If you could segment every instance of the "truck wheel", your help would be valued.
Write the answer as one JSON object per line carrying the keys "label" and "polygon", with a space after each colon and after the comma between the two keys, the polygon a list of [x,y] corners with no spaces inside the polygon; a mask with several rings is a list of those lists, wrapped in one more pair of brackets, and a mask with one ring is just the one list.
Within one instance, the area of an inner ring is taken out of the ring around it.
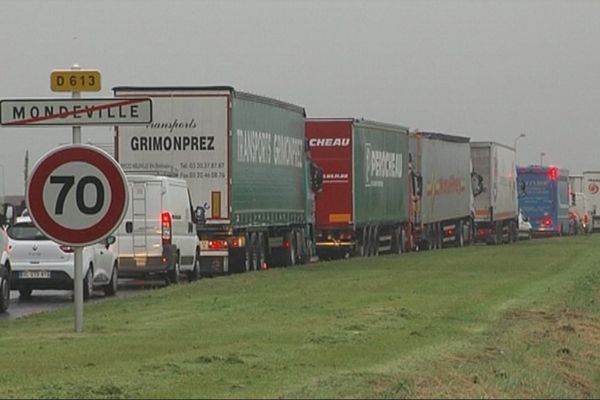
{"label": "truck wheel", "polygon": [[368,256],[369,248],[369,239],[370,237],[369,232],[369,228],[370,227],[366,226],[363,228],[362,235],[362,241],[360,245],[360,252],[362,257],[366,257]]}
{"label": "truck wheel", "polygon": [[373,226],[368,226],[367,229],[367,233],[366,252],[366,256],[370,258],[373,254],[374,249],[373,242],[373,232],[374,234]]}
{"label": "truck wheel", "polygon": [[379,254],[379,228],[378,226],[374,226],[373,229],[373,256],[378,256]]}
{"label": "truck wheel", "polygon": [[496,222],[496,239],[495,237],[496,244],[503,244],[504,240],[503,239],[503,227],[501,223],[502,222]]}
{"label": "truck wheel", "polygon": [[303,230],[298,230],[296,235],[297,241],[298,264],[306,264],[309,260],[310,258],[308,254],[308,251]]}
{"label": "truck wheel", "polygon": [[435,249],[442,249],[442,227],[440,223],[436,223],[438,224],[435,224]]}
{"label": "truck wheel", "polygon": [[2,270],[0,274],[0,313],[6,312],[9,306],[10,302],[10,274],[8,268],[2,266]]}
{"label": "truck wheel", "polygon": [[252,260],[252,235],[248,233],[246,233],[245,238],[245,246],[244,253],[243,268],[241,272],[249,272],[251,268]]}
{"label": "truck wheel", "polygon": [[425,229],[426,234],[427,250],[432,251],[434,247],[434,236],[433,227],[432,225],[428,225]]}
{"label": "truck wheel", "polygon": [[515,236],[514,222],[512,221],[510,221],[508,225],[508,243],[511,244],[515,242],[516,241]]}
{"label": "truck wheel", "polygon": [[361,229],[363,230],[356,232],[358,233],[356,236],[355,242],[354,253],[353,251],[355,257],[364,257],[365,255],[365,233],[366,235],[365,229]]}
{"label": "truck wheel", "polygon": [[265,234],[263,233],[258,233],[257,236],[257,270],[262,270],[263,266],[266,265],[266,252],[265,247],[266,243],[265,238]]}
{"label": "truck wheel", "polygon": [[294,266],[296,263],[296,256],[297,258],[296,251],[295,234],[294,229],[286,234],[286,240],[288,243],[288,247],[284,250],[286,250],[285,255],[285,266]]}
{"label": "truck wheel", "polygon": [[397,227],[393,232],[393,237],[392,252],[399,255],[402,254],[403,250],[403,231],[402,227]]}
{"label": "truck wheel", "polygon": [[463,225],[463,221],[459,221],[458,225],[457,223],[456,235],[456,239],[457,247],[461,248],[464,247],[464,234],[463,229],[464,231]]}
{"label": "truck wheel", "polygon": [[250,260],[251,260],[250,265],[250,271],[254,271],[258,270],[259,254],[260,251],[259,248],[260,247],[258,233],[252,233],[251,236],[251,240],[250,251],[251,255]]}

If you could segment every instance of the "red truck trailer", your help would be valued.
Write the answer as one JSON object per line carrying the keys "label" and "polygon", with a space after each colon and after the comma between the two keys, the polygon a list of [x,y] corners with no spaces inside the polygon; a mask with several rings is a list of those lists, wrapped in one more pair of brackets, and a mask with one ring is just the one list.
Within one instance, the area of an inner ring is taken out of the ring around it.
{"label": "red truck trailer", "polygon": [[312,160],[323,170],[322,191],[316,194],[315,206],[316,212],[316,246],[319,257],[326,258],[353,255],[369,256],[384,252],[400,253],[406,249],[406,234],[408,230],[409,204],[407,171],[408,161],[408,128],[355,118],[317,119],[312,118],[306,120],[306,135]]}

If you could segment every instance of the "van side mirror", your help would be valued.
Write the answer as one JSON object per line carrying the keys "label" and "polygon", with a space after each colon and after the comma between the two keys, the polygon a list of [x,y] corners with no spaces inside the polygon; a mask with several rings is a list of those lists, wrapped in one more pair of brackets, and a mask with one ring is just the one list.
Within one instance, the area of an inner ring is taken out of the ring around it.
{"label": "van side mirror", "polygon": [[116,242],[116,237],[111,235],[109,235],[105,240],[104,242],[105,246],[107,249],[113,244]]}

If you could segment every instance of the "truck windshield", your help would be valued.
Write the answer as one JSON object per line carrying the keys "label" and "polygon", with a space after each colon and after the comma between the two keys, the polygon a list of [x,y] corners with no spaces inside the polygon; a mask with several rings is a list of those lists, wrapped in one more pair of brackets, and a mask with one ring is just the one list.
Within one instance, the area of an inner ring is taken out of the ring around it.
{"label": "truck windshield", "polygon": [[545,213],[552,213],[554,204],[553,200],[552,191],[553,183],[544,176],[537,175],[529,176],[525,175],[518,178],[525,183],[525,190],[520,192],[519,201],[520,208],[528,215],[542,215]]}

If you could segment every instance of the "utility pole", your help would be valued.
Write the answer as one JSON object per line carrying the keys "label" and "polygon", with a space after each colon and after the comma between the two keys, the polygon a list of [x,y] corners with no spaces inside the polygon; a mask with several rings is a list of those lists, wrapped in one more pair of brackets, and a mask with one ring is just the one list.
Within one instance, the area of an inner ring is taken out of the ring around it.
{"label": "utility pole", "polygon": [[24,168],[24,185],[25,189],[24,192],[26,196],[27,184],[28,179],[29,161],[29,154],[27,149],[25,153]]}

